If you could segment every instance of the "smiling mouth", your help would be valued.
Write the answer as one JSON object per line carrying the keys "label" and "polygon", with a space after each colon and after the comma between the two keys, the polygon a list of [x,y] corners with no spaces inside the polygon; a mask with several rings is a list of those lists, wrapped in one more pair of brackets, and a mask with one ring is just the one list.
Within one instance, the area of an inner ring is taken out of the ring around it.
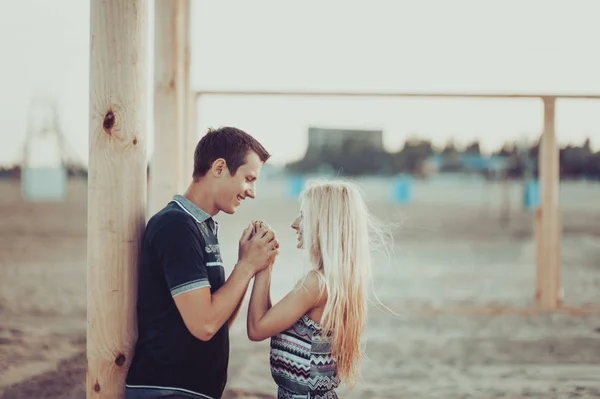
{"label": "smiling mouth", "polygon": [[237,198],[241,203],[245,198],[242,197],[238,195]]}

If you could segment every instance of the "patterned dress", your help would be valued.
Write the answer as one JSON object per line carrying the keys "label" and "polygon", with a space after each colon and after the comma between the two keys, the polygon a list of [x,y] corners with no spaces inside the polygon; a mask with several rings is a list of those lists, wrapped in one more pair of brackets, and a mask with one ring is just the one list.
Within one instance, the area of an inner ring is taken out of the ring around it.
{"label": "patterned dress", "polygon": [[293,326],[271,338],[270,365],[272,377],[278,386],[278,399],[337,399],[334,389],[339,385],[336,369],[336,363],[331,354],[330,338],[322,332],[321,326],[306,315],[303,315]]}

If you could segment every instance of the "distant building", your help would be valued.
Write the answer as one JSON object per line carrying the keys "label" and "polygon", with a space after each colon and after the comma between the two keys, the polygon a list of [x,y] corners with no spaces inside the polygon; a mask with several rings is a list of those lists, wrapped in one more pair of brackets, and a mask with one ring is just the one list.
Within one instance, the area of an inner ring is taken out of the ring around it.
{"label": "distant building", "polygon": [[345,143],[350,142],[359,142],[367,148],[372,148],[383,151],[384,150],[383,139],[383,132],[380,130],[361,130],[335,129],[311,127],[308,132],[308,147],[309,151],[314,151],[319,152],[325,148],[335,151],[341,151]]}

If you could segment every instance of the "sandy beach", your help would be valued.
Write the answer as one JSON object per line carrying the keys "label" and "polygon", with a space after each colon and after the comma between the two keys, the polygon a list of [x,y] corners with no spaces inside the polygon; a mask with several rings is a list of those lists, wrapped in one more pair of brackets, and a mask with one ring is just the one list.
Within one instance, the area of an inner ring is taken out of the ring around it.
{"label": "sandy beach", "polygon": [[[535,264],[532,212],[521,209],[519,185],[511,185],[508,218],[502,224],[502,192],[499,186],[482,187],[479,183],[444,184],[422,183],[415,185],[415,202],[410,205],[394,205],[389,202],[385,181],[362,181],[373,213],[385,221],[396,223],[394,250],[389,257],[378,253],[374,281],[374,293],[366,336],[367,350],[361,382],[352,390],[344,386],[337,390],[341,398],[462,398],[600,398],[600,316],[562,313],[484,314],[429,314],[417,309],[496,306],[529,308],[534,304]],[[42,398],[85,399],[86,269],[86,181],[70,181],[67,201],[59,203],[28,203],[21,199],[19,181],[0,179],[0,369],[0,399]],[[600,306],[600,184],[571,183],[560,187],[564,229],[561,255],[564,302],[569,307]],[[263,219],[270,223],[280,236],[281,252],[273,277],[273,300],[283,296],[303,271],[290,224],[299,208],[295,200],[287,195],[285,182],[262,182],[258,200],[246,202],[235,216],[219,215],[222,249],[228,273],[237,258],[237,240],[250,219]],[[229,381],[224,398],[275,398],[276,387],[269,374],[268,341],[253,343],[245,335],[245,310],[232,330]],[[374,295],[389,309],[382,310]]]}

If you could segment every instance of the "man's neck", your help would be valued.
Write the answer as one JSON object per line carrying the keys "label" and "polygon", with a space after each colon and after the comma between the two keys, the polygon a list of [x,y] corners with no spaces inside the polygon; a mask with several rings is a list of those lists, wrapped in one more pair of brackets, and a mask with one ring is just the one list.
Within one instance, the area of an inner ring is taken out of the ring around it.
{"label": "man's neck", "polygon": [[202,210],[211,216],[215,216],[219,212],[215,204],[214,200],[212,196],[213,191],[211,187],[205,182],[202,180],[197,181],[192,181],[185,193],[182,195],[197,206]]}

